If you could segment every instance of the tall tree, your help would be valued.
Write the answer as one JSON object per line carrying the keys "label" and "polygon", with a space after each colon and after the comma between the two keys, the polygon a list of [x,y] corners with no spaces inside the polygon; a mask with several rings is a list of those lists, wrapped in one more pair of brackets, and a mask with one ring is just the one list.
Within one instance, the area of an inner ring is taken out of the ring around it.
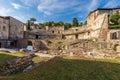
{"label": "tall tree", "polygon": [[26,26],[29,31],[30,29],[30,24],[31,26],[30,20],[27,20]]}
{"label": "tall tree", "polygon": [[73,18],[73,26],[78,27],[79,24],[77,18]]}

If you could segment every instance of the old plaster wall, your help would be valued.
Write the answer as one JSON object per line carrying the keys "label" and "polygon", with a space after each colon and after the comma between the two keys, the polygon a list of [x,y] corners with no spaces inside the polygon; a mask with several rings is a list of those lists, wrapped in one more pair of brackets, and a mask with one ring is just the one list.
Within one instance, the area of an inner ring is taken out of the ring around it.
{"label": "old plaster wall", "polygon": [[19,39],[22,39],[24,36],[24,24],[18,20],[14,18],[10,17],[10,38],[13,39],[17,39],[15,38]]}
{"label": "old plaster wall", "polygon": [[[94,13],[93,13],[89,15],[88,18],[88,24],[86,26],[77,28],[73,28],[68,31],[65,31],[64,34],[67,40],[68,39],[93,39],[94,38],[99,39],[103,41],[105,41],[107,38],[108,24],[108,14],[103,14],[97,15]],[[96,17],[93,17],[94,16]]]}
{"label": "old plaster wall", "polygon": [[0,39],[8,39],[9,35],[9,19],[1,17],[0,18]]}

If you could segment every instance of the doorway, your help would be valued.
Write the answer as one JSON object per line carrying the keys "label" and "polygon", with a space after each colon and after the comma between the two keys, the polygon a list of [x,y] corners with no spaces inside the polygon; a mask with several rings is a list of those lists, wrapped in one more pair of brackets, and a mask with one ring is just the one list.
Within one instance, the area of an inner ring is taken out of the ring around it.
{"label": "doorway", "polygon": [[76,33],[75,38],[78,39],[78,34],[77,35]]}
{"label": "doorway", "polygon": [[2,46],[1,41],[0,43],[0,49]]}
{"label": "doorway", "polygon": [[40,36],[36,35],[36,39],[40,38],[38,37]]}

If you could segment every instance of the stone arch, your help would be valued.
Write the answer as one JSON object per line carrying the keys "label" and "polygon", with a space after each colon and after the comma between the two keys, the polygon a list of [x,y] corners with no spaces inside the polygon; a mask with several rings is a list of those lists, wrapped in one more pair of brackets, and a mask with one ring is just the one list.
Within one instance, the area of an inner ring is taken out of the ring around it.
{"label": "stone arch", "polygon": [[27,50],[32,51],[33,51],[33,42],[29,40],[27,43]]}
{"label": "stone arch", "polygon": [[28,43],[27,44],[32,46],[32,44],[33,46],[32,41],[28,41]]}
{"label": "stone arch", "polygon": [[115,44],[114,46],[114,50],[117,51],[118,50],[118,46],[120,46],[119,44]]}

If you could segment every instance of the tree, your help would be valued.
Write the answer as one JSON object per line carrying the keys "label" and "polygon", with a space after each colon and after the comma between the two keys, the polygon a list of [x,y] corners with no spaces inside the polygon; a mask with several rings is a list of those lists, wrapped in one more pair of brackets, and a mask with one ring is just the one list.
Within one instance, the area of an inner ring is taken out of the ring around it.
{"label": "tree", "polygon": [[45,22],[44,24],[43,22],[44,26],[48,26],[49,28],[49,22]]}
{"label": "tree", "polygon": [[119,17],[118,24],[120,24],[120,19]]}
{"label": "tree", "polygon": [[64,24],[64,22],[60,21],[58,22],[59,26],[63,26]]}
{"label": "tree", "polygon": [[46,22],[45,21],[44,26],[52,27],[56,24],[52,21],[50,22]]}
{"label": "tree", "polygon": [[73,18],[73,26],[78,27],[78,22],[77,18]]}
{"label": "tree", "polygon": [[73,26],[69,23],[66,23],[65,26],[66,29],[71,28]]}
{"label": "tree", "polygon": [[36,21],[36,19],[34,18],[30,18],[30,21]]}
{"label": "tree", "polygon": [[83,26],[83,22],[80,22],[79,26]]}
{"label": "tree", "polygon": [[110,17],[110,21],[115,25],[118,25],[119,20],[118,22],[119,18],[120,20],[120,13],[118,12],[114,14]]}
{"label": "tree", "polygon": [[27,20],[26,26],[29,31],[30,29],[30,24],[31,26],[30,20]]}
{"label": "tree", "polygon": [[31,24],[35,24],[33,23],[37,20],[34,18],[30,18],[30,19]]}
{"label": "tree", "polygon": [[65,24],[61,21],[53,23],[56,24],[53,26],[63,26]]}
{"label": "tree", "polygon": [[86,22],[85,20],[84,25],[87,25],[87,21]]}

